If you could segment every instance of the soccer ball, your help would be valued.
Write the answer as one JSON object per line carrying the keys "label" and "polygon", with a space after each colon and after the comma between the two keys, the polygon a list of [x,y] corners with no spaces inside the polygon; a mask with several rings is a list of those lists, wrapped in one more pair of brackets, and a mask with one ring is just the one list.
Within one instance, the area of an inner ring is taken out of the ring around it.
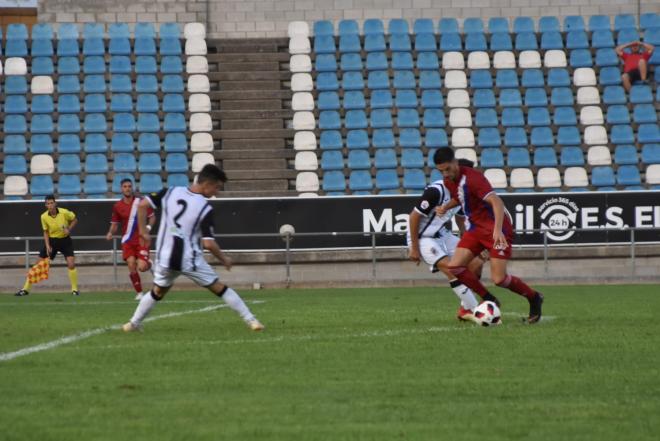
{"label": "soccer ball", "polygon": [[490,301],[484,301],[475,308],[474,312],[474,316],[476,323],[482,326],[493,326],[501,324],[501,313],[499,308],[494,302]]}

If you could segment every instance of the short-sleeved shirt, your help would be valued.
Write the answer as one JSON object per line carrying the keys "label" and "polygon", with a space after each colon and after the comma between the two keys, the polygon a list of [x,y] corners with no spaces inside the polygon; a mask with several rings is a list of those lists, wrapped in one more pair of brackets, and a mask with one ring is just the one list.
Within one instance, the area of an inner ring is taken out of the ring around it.
{"label": "short-sleeved shirt", "polygon": [[43,231],[47,231],[50,238],[63,238],[68,237],[68,233],[64,233],[64,229],[69,227],[69,226],[76,217],[72,211],[62,208],[57,208],[57,212],[55,216],[51,216],[47,209],[41,216],[41,222]]}
{"label": "short-sleeved shirt", "polygon": [[[491,205],[483,200],[494,192],[491,185],[484,175],[480,172],[468,167],[459,166],[459,173],[455,181],[445,178],[444,183],[449,190],[453,198],[459,202],[466,217],[466,230],[469,231],[478,228],[493,232],[495,219]],[[505,214],[502,227],[504,233],[512,232],[512,227],[510,219],[505,210]]]}
{"label": "short-sleeved shirt", "polygon": [[[137,215],[137,206],[141,200],[138,196],[131,199],[130,203],[125,203],[123,198],[113,205],[111,223],[121,223],[122,233],[122,243],[129,243],[134,244],[139,242]],[[148,217],[153,216],[153,209],[149,208],[148,211]]]}
{"label": "short-sleeved shirt", "polygon": [[624,52],[621,57],[624,63],[623,72],[629,72],[638,69],[639,61],[643,59],[647,61],[651,58],[651,51],[646,51],[641,53],[628,53]]}
{"label": "short-sleeved shirt", "polygon": [[448,233],[447,224],[455,214],[459,211],[458,207],[449,211],[442,216],[437,216],[434,208],[446,204],[451,198],[450,193],[445,186],[442,180],[438,180],[428,185],[413,209],[422,215],[419,227],[419,237],[436,237],[440,235]]}

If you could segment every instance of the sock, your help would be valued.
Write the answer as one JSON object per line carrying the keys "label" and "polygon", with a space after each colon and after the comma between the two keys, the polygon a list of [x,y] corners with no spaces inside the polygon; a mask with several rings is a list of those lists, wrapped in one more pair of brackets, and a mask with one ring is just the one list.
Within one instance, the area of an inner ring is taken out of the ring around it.
{"label": "sock", "polygon": [[135,290],[138,294],[142,293],[142,289],[141,280],[138,272],[132,272],[134,273],[129,273],[129,277]]}
{"label": "sock", "polygon": [[519,278],[511,275],[507,275],[505,279],[498,286],[505,288],[529,299],[532,299],[536,294],[536,292]]}
{"label": "sock", "polygon": [[245,321],[251,320],[255,318],[247,306],[238,294],[231,288],[226,287],[219,295],[228,306],[233,310]]}
{"label": "sock", "polygon": [[473,291],[478,294],[483,298],[489,292],[476,276],[469,270],[465,267],[450,267],[449,269],[451,273],[455,275],[458,280]]}
{"label": "sock", "polygon": [[143,295],[133,315],[130,320],[131,323],[138,326],[141,324],[144,319],[149,313],[159,299],[154,296],[152,292],[147,295]]}
{"label": "sock", "polygon": [[73,269],[68,269],[68,275],[71,285],[71,290],[73,291],[77,291],[78,289],[78,282],[77,269],[75,268]]}
{"label": "sock", "polygon": [[26,279],[25,283],[22,289],[29,292],[30,289],[32,284],[31,283],[29,280],[30,279]]}
{"label": "sock", "polygon": [[458,280],[455,279],[450,281],[450,285],[457,296],[461,300],[461,305],[464,309],[473,310],[477,307],[478,303],[472,291]]}

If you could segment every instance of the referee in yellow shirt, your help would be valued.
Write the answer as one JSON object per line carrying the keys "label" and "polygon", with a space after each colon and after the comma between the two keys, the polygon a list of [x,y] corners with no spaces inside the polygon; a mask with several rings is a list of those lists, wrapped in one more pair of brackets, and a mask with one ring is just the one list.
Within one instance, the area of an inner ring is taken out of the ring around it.
{"label": "referee in yellow shirt", "polygon": [[[50,260],[54,259],[58,252],[62,254],[66,259],[68,270],[68,274],[71,284],[72,294],[76,296],[80,294],[78,290],[77,271],[75,266],[74,249],[72,240],[70,236],[72,229],[77,225],[77,218],[73,212],[63,208],[58,208],[53,194],[45,197],[45,204],[47,209],[41,216],[41,221],[45,245],[40,251],[39,255],[41,259],[49,258]],[[27,278],[24,287],[15,294],[17,296],[27,296],[32,285]]]}

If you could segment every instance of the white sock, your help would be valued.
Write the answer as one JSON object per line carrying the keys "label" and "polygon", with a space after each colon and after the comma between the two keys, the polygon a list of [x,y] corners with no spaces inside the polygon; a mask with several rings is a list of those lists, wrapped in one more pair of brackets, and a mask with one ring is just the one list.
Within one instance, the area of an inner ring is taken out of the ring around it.
{"label": "white sock", "polygon": [[[469,288],[463,284],[459,284],[456,286],[452,286],[452,289],[460,300],[461,301],[461,305],[464,309],[473,310],[478,306],[478,302],[475,297],[473,292]],[[450,281],[450,285],[453,282],[458,282],[457,278],[455,281]]]}
{"label": "white sock", "polygon": [[137,326],[141,324],[144,319],[149,313],[156,303],[156,300],[152,296],[150,292],[144,294],[140,300],[138,305],[130,321],[132,323]]}
{"label": "white sock", "polygon": [[245,321],[251,320],[255,318],[247,306],[238,294],[231,288],[227,287],[222,297],[223,301],[233,310]]}

